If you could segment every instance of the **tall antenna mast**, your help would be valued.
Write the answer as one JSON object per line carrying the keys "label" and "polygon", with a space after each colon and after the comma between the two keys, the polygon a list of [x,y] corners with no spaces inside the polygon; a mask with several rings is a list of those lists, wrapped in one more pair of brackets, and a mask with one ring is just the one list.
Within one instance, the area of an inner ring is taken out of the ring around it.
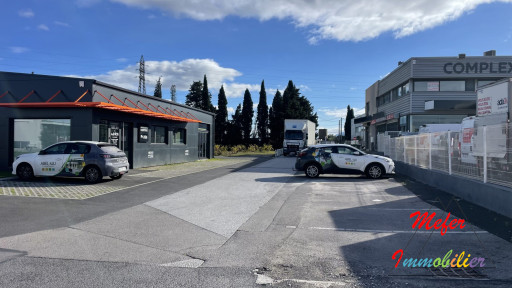
{"label": "tall antenna mast", "polygon": [[145,81],[145,64],[144,59],[142,54],[140,59],[139,66],[139,83],[138,92],[141,93],[146,94]]}

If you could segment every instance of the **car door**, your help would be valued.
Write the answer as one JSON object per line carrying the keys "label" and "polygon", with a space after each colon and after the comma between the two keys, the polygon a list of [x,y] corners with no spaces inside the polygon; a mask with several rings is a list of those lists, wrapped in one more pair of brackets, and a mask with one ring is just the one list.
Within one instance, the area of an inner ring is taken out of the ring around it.
{"label": "car door", "polygon": [[317,150],[319,151],[314,153],[315,158],[322,167],[323,172],[326,173],[331,173],[335,172],[336,168],[336,166],[334,165],[331,157],[332,153],[332,147],[323,147]]}
{"label": "car door", "polygon": [[68,156],[63,164],[64,167],[58,175],[61,176],[79,176],[85,166],[85,156],[90,152],[91,148],[88,144],[82,143],[70,143],[66,149],[65,154]]}
{"label": "car door", "polygon": [[364,159],[359,155],[355,155],[356,150],[352,149],[349,147],[337,147],[337,153],[332,153],[332,159],[335,165],[341,169],[346,170],[360,170],[364,163]]}
{"label": "car door", "polygon": [[35,164],[36,168],[34,172],[35,175],[44,176],[54,176],[60,173],[63,168],[64,164],[69,156],[69,154],[66,154],[68,145],[67,143],[60,143],[49,147],[46,149],[41,151],[38,156]]}

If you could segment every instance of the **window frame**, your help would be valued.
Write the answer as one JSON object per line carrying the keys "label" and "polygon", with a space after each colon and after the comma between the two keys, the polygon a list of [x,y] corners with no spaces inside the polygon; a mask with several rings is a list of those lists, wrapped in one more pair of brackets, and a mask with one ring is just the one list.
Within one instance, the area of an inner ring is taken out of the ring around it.
{"label": "window frame", "polygon": [[[167,127],[163,126],[154,126],[152,127],[151,136],[151,144],[168,144],[167,129]],[[157,130],[160,130],[158,129],[163,129],[163,142],[159,140],[162,138],[162,135],[157,135]]]}
{"label": "window frame", "polygon": [[[172,135],[172,144],[185,145],[186,145],[187,139],[186,135],[187,129],[185,128],[175,128]],[[178,133],[176,132],[180,132],[179,135],[183,135],[178,139],[181,141],[175,141],[177,140],[176,136]]]}

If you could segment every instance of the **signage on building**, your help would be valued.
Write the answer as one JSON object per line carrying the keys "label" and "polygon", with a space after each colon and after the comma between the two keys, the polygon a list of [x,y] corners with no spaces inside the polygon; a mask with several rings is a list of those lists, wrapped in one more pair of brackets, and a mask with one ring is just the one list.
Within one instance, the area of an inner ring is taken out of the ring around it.
{"label": "signage on building", "polygon": [[153,159],[154,157],[154,152],[152,151],[148,151],[148,159]]}
{"label": "signage on building", "polygon": [[430,110],[434,109],[434,100],[430,101],[425,101],[425,106],[424,110]]}
{"label": "signage on building", "polygon": [[508,82],[503,82],[503,83],[496,85],[477,90],[477,116],[491,115],[495,114],[508,113]]}
{"label": "signage on building", "polygon": [[146,143],[148,140],[149,131],[149,127],[145,126],[139,126],[138,141],[138,142],[142,143]]}
{"label": "signage on building", "polygon": [[375,119],[373,120],[372,120],[370,124],[372,125],[376,124],[377,120]]}
{"label": "signage on building", "polygon": [[481,73],[498,74],[512,73],[512,62],[454,62],[444,63],[443,69],[446,74],[479,74]]}
{"label": "signage on building", "polygon": [[114,146],[118,146],[119,142],[119,124],[117,123],[112,123],[110,124],[109,139],[110,143],[116,145]]}
{"label": "signage on building", "polygon": [[391,120],[395,118],[394,115],[395,114],[389,114],[386,116],[386,120]]}
{"label": "signage on building", "polygon": [[427,82],[427,91],[439,91],[439,82],[437,81],[433,82]]}

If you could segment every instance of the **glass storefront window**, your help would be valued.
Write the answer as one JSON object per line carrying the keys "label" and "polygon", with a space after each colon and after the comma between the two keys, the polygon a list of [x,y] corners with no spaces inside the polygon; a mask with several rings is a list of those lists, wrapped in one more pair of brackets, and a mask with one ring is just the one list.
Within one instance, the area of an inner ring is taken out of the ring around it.
{"label": "glass storefront window", "polygon": [[410,132],[418,132],[421,125],[428,124],[444,124],[457,123],[461,123],[463,118],[468,116],[466,115],[411,115],[410,118],[412,129]]}
{"label": "glass storefront window", "polygon": [[14,119],[14,158],[22,154],[38,152],[44,148],[59,142],[70,140],[70,135],[71,119]]}
{"label": "glass storefront window", "polygon": [[466,81],[440,81],[440,91],[465,91]]}

